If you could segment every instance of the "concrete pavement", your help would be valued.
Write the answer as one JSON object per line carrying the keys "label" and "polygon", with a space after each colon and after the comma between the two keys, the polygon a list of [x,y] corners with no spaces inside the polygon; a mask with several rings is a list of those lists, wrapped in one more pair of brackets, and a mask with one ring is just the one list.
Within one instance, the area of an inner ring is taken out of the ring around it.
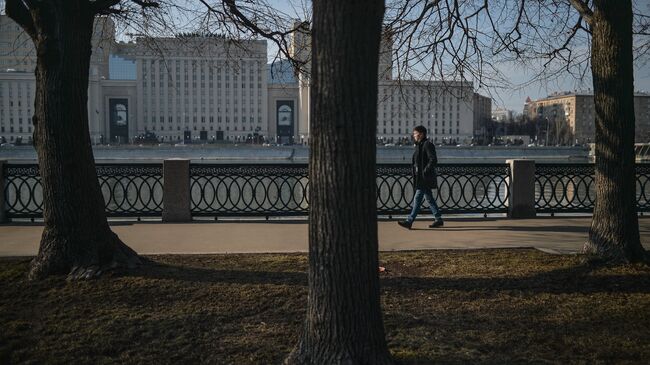
{"label": "concrete pavement", "polygon": [[[551,252],[567,253],[579,251],[586,239],[591,217],[541,217],[533,219],[514,220],[503,218],[448,218],[442,228],[428,229],[429,220],[417,220],[411,231],[399,227],[395,221],[378,221],[380,250],[463,249],[489,248],[532,247]],[[304,220],[289,221],[238,221],[196,222],[179,224],[154,222],[111,222],[112,228],[124,242],[141,254],[239,253],[280,252],[305,252],[308,248],[308,223]],[[43,226],[39,224],[27,224],[13,223],[0,226],[0,256],[30,256],[36,254]],[[650,248],[650,217],[640,217],[639,221],[642,242],[646,248]]]}

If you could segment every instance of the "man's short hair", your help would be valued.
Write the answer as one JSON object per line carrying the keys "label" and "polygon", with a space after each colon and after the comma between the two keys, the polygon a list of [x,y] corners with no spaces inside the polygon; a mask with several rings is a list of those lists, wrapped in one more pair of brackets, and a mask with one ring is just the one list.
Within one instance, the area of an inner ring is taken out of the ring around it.
{"label": "man's short hair", "polygon": [[427,133],[427,129],[423,126],[421,125],[417,125],[413,130],[424,135],[428,134]]}

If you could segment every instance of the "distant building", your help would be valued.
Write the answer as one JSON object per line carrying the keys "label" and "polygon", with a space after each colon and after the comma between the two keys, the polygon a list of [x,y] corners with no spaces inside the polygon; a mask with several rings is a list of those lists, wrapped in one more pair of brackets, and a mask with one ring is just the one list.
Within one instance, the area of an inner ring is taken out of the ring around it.
{"label": "distant building", "polygon": [[[113,114],[110,110],[112,100],[129,103],[136,114],[135,125],[129,125],[127,138],[145,131],[153,131],[164,141],[197,141],[220,140],[243,141],[255,133],[268,134],[266,41],[235,41],[218,36],[187,34],[168,38],[138,38],[134,43],[116,45],[116,54],[134,60],[138,76],[135,82],[136,100],[129,101],[132,91],[125,90],[123,98],[112,93],[109,103],[109,125],[114,126]],[[111,132],[111,138],[116,134]]]}
{"label": "distant building", "polygon": [[[556,93],[545,98],[528,103],[529,107],[525,108],[530,118],[544,121],[553,125],[560,123],[566,124],[577,142],[582,143],[594,142],[595,133],[595,113],[594,96],[592,92],[566,92],[562,93]],[[636,93],[634,97],[635,121],[635,142],[648,142],[650,138],[650,94]]]}
{"label": "distant building", "polygon": [[[33,131],[32,118],[34,112],[35,80],[34,72],[36,65],[36,55],[32,40],[12,19],[5,15],[0,15],[0,136],[9,142],[30,142]],[[108,18],[98,17],[95,21],[92,43],[93,51],[90,62],[88,100],[89,106],[88,110],[89,118],[92,122],[90,127],[91,133],[96,131],[97,116],[101,111],[94,107],[101,103],[102,97],[100,83],[108,76],[108,63],[110,47],[114,42],[114,25]]]}
{"label": "distant building", "polygon": [[505,122],[513,121],[514,119],[514,113],[512,110],[500,109],[496,109],[491,111],[491,117],[494,121],[502,123]]}
{"label": "distant building", "polygon": [[[401,80],[393,79],[392,50],[392,40],[384,35],[380,49],[378,73],[377,138],[381,141],[389,143],[410,140],[413,128],[418,125],[424,125],[428,130],[430,139],[439,143],[446,142],[467,143],[471,141],[478,116],[486,115],[489,120],[491,100],[482,96],[478,105],[473,91],[472,84],[466,81],[445,81]],[[299,135],[309,136],[309,122],[310,68],[309,59],[311,51],[309,23],[302,23],[302,30],[292,34],[291,53],[293,57],[306,63],[299,75],[299,94],[300,115]],[[296,23],[293,28],[297,28],[301,23]]]}
{"label": "distant building", "polygon": [[[89,129],[93,143],[108,142],[127,143],[146,131],[151,131],[164,141],[222,140],[243,141],[253,134],[269,136],[269,78],[266,61],[266,41],[235,41],[221,37],[190,34],[169,38],[139,38],[133,43],[115,43],[115,30],[111,18],[99,17],[96,21],[89,75],[88,102]],[[36,64],[33,43],[11,19],[0,14],[0,135],[10,142],[20,139],[27,142],[33,131],[31,123],[35,89],[34,69]],[[281,79],[274,83],[286,83],[292,80]]]}
{"label": "distant building", "polygon": [[488,124],[491,119],[491,98],[475,93],[474,92],[473,112],[473,135],[479,142],[484,143],[489,136]]}
{"label": "distant building", "polygon": [[470,142],[473,134],[473,93],[471,83],[456,81],[407,81],[385,80],[379,82],[377,137],[386,142],[394,142],[405,138],[410,139],[413,128],[418,125],[424,125],[428,130],[428,136],[433,142],[466,143]]}
{"label": "distant building", "polygon": [[[244,141],[256,134],[280,143],[294,143],[307,142],[309,137],[310,98],[309,62],[298,72],[286,60],[267,65],[267,41],[240,41],[213,35],[187,34],[163,38],[141,37],[130,43],[115,42],[115,24],[107,17],[96,17],[89,76],[88,103],[89,132],[93,143],[128,143],[144,132],[152,132],[165,142],[222,140],[227,141]],[[491,100],[473,92],[472,84],[466,81],[447,81],[395,80],[392,76],[392,39],[384,38],[381,45],[378,74],[377,137],[386,143],[410,139],[413,126],[422,125],[428,128],[430,138],[436,142],[468,143],[490,116]],[[33,132],[32,121],[35,87],[34,72],[36,61],[33,43],[7,15],[0,15],[0,136],[11,142],[18,140],[29,141]],[[309,61],[311,44],[308,23],[303,23],[302,31],[293,34],[290,50],[298,60]]]}
{"label": "distant building", "polygon": [[523,111],[523,115],[526,116],[530,116],[531,110],[533,108],[532,104],[534,103],[528,95],[524,104]]}

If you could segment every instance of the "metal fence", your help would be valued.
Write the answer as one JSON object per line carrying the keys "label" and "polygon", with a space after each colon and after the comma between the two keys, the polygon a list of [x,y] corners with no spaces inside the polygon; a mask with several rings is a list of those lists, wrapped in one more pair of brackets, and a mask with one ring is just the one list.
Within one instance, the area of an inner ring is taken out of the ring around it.
{"label": "metal fence", "polygon": [[[162,164],[96,164],[97,174],[104,200],[107,215],[111,217],[150,216],[160,216],[162,212],[163,182],[162,171]],[[42,217],[43,207],[43,198],[41,180],[37,164],[4,164],[4,178],[5,210],[7,218],[37,218]]]}
{"label": "metal fence", "polygon": [[190,164],[190,207],[193,216],[255,216],[308,215],[308,192],[309,186],[307,165],[248,165]]}
{"label": "metal fence", "polygon": [[[307,165],[259,165],[190,164],[190,208],[193,216],[260,216],[307,215],[309,208],[309,186]],[[445,214],[472,213],[507,213],[510,187],[510,166],[506,164],[442,164],[437,167],[439,187],[436,191],[438,205]],[[108,217],[162,216],[164,187],[162,164],[97,164],[97,171]],[[592,211],[595,199],[594,164],[537,164],[535,176],[535,209],[541,213],[571,213]],[[37,218],[42,216],[43,200],[41,182],[37,164],[8,164],[3,164],[5,211],[6,218]],[[382,164],[377,166],[377,213],[383,215],[405,214],[409,212],[414,192],[412,184],[410,166],[401,164]],[[636,164],[636,197],[639,211],[650,211],[650,164]]]}
{"label": "metal fence", "polygon": [[[595,164],[536,164],[535,183],[535,210],[540,213],[570,213],[589,212],[593,211],[596,196],[595,187]],[[650,164],[636,164],[636,194],[638,211],[650,211],[650,184],[648,184],[650,177]]]}
{"label": "metal fence", "polygon": [[[191,164],[190,170],[191,210],[193,215],[200,216],[258,215],[262,216],[285,215],[307,215],[309,208],[308,194],[309,186],[307,165],[219,165]],[[504,164],[466,164],[462,165],[438,165],[438,178],[437,203],[444,213],[490,213],[507,211],[509,166]],[[383,215],[404,214],[409,212],[414,192],[412,184],[410,165],[387,165],[377,165],[377,213]]]}
{"label": "metal fence", "polygon": [[[434,191],[439,208],[446,214],[471,213],[507,213],[508,205],[510,167],[506,164],[439,164],[436,169],[438,178],[438,189]],[[378,214],[404,214],[410,212],[414,192],[411,175],[411,166],[402,164],[396,165],[381,165],[377,166]],[[424,211],[429,210],[425,203]]]}

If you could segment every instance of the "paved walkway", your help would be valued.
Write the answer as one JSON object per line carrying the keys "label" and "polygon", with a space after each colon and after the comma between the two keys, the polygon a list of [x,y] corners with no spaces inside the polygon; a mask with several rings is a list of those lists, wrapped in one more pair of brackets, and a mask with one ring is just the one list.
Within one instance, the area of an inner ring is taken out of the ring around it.
{"label": "paved walkway", "polygon": [[[513,220],[502,218],[451,218],[446,220],[444,228],[427,229],[428,221],[418,220],[411,231],[399,227],[395,221],[379,221],[380,250],[461,249],[519,247],[532,247],[551,252],[567,253],[579,251],[586,238],[591,217],[542,217],[537,219]],[[298,221],[242,222],[198,222],[179,224],[152,222],[111,222],[112,229],[131,247],[141,254],[235,253],[278,252],[305,252],[308,248],[308,226],[305,220]],[[9,225],[0,225],[0,256],[27,256],[36,254],[43,225],[14,223]],[[641,217],[639,221],[642,241],[646,248],[650,248],[650,217]]]}

